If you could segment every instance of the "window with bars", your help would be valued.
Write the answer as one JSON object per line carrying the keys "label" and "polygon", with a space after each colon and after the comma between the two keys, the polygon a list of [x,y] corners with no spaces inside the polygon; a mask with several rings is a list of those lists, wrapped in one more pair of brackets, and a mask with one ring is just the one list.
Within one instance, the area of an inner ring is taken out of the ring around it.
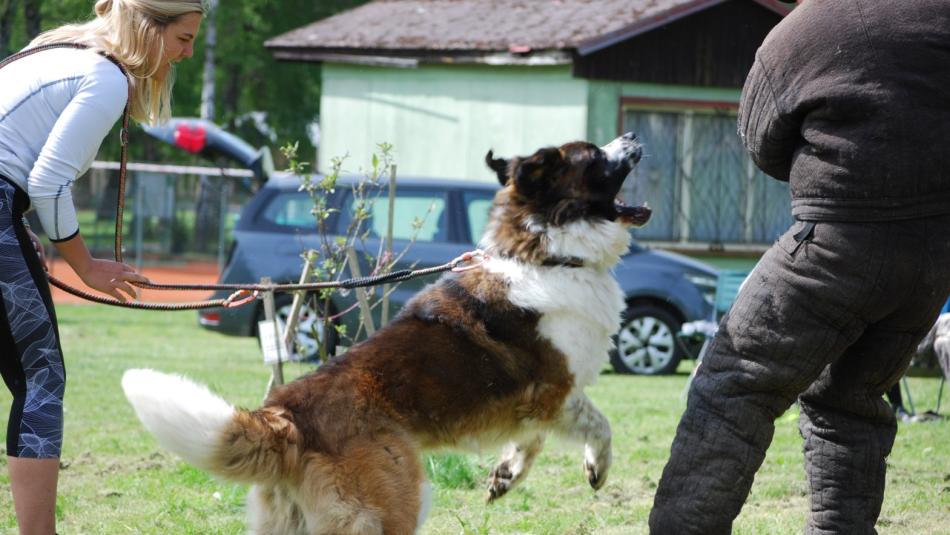
{"label": "window with bars", "polygon": [[774,241],[792,222],[787,184],[770,178],[755,167],[742,145],[737,132],[735,108],[716,106],[659,106],[655,103],[625,103],[622,108],[623,131],[636,132],[644,146],[644,156],[635,172],[635,179],[627,182],[624,197],[638,204],[646,201],[655,211],[649,225],[635,231],[635,237],[644,241],[720,245],[724,244],[767,245]]}

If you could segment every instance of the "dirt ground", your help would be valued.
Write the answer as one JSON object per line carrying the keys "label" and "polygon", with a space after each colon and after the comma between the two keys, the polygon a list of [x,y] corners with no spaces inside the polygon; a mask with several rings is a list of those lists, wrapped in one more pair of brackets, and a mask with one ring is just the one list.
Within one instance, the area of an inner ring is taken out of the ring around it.
{"label": "dirt ground", "polygon": [[[200,284],[215,283],[219,276],[217,264],[210,262],[192,262],[172,265],[143,266],[142,273],[155,283],[196,283]],[[186,302],[199,301],[207,298],[211,293],[199,291],[168,291],[142,290],[140,300],[146,302]],[[52,260],[50,264],[50,270],[53,275],[73,287],[88,290],[63,260],[58,258]],[[54,302],[58,304],[73,303],[91,303],[53,287],[52,290]]]}

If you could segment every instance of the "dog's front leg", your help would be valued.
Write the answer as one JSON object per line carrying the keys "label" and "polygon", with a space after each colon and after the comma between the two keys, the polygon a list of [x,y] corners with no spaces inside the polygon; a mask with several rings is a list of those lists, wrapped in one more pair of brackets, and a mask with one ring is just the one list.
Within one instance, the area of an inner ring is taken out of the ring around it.
{"label": "dog's front leg", "polygon": [[510,442],[506,447],[499,463],[492,469],[489,479],[487,502],[491,503],[505,494],[526,477],[538,453],[542,450],[544,442],[544,436],[539,434],[527,440],[516,442]]}
{"label": "dog's front leg", "polygon": [[605,482],[611,462],[611,429],[608,420],[593,404],[586,395],[581,392],[577,392],[568,399],[559,420],[558,431],[568,438],[585,443],[585,450],[584,469],[591,487],[596,490],[601,488]]}

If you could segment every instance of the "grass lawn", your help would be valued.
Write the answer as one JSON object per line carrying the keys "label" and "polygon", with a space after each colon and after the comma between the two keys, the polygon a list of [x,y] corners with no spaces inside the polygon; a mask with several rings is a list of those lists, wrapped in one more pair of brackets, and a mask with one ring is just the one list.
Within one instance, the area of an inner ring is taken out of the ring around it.
{"label": "grass lawn", "polygon": [[[94,306],[60,306],[59,313],[69,381],[66,399],[66,434],[58,504],[59,532],[70,534],[178,534],[243,533],[245,487],[217,481],[162,451],[140,425],[118,386],[123,371],[134,366],[183,373],[205,383],[236,405],[256,407],[262,399],[270,371],[262,363],[254,340],[225,337],[197,328],[194,312],[144,312]],[[492,506],[484,505],[482,482],[497,452],[487,451],[480,455],[443,455],[426,458],[437,493],[433,510],[422,534],[644,534],[652,499],[684,401],[680,397],[687,377],[684,370],[680,375],[656,378],[604,375],[588,393],[613,423],[615,460],[606,487],[594,494],[582,474],[580,448],[551,440],[525,484]],[[889,464],[887,496],[878,527],[882,534],[950,533],[950,422],[902,424]],[[795,409],[778,420],[775,439],[734,531],[737,535],[800,533],[808,506]],[[16,532],[6,468],[1,467],[0,478],[0,533]],[[938,379],[912,379],[910,383],[917,409],[935,407]],[[285,369],[290,377],[308,371],[304,365],[292,364]],[[0,413],[8,413],[10,395],[0,395]]]}

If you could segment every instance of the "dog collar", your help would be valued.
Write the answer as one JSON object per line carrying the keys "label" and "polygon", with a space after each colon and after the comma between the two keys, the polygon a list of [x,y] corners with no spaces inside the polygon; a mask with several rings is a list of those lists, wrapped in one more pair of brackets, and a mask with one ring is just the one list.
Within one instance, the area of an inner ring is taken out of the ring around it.
{"label": "dog collar", "polygon": [[542,266],[551,267],[564,267],[577,268],[584,267],[584,259],[577,257],[562,257],[557,256],[546,258],[541,264]]}

